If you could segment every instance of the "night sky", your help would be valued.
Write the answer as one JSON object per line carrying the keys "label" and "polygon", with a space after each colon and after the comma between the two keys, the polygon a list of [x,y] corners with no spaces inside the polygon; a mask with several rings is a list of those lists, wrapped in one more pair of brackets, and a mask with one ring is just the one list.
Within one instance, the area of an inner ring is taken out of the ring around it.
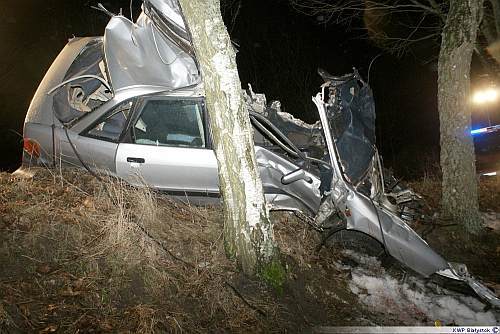
{"label": "night sky", "polygon": [[[354,65],[366,79],[370,61],[382,51],[374,46],[363,36],[362,23],[354,21],[352,27],[321,23],[316,17],[309,17],[296,13],[286,1],[243,0],[243,6],[234,21],[229,10],[225,12],[225,19],[233,41],[240,46],[237,57],[241,80],[244,87],[251,83],[255,92],[265,92],[269,100],[279,99],[286,111],[309,122],[316,121],[317,115],[311,99],[322,82],[316,71],[319,66],[332,74],[340,75],[349,72]],[[92,36],[101,35],[108,20],[107,16],[91,8],[98,1],[36,0],[4,1],[0,8],[0,40],[2,44],[0,56],[0,129],[1,151],[0,168],[13,170],[18,166],[21,154],[22,124],[30,101],[41,79],[53,60],[71,36]],[[410,176],[422,171],[422,167],[436,162],[439,139],[438,130],[436,69],[435,54],[430,53],[425,60],[410,54],[400,59],[384,53],[373,63],[370,75],[370,84],[374,90],[377,112],[377,136],[378,144],[387,165],[391,166],[401,174]],[[121,6],[125,15],[129,16],[129,1],[102,1],[110,11],[117,12]],[[141,0],[135,0],[132,5],[135,17],[140,11]]]}

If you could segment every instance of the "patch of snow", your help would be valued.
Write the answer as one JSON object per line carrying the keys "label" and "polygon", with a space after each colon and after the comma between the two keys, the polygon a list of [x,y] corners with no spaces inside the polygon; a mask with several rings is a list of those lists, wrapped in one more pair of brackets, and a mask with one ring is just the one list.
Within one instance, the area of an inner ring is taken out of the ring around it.
{"label": "patch of snow", "polygon": [[[409,276],[404,282],[391,276],[381,265],[377,258],[367,256],[351,251],[344,251],[344,255],[358,263],[360,265],[350,268],[352,278],[349,284],[350,290],[359,297],[360,302],[367,306],[373,311],[386,314],[397,319],[399,325],[424,325],[433,324],[436,320],[440,320],[442,324],[467,326],[473,325],[486,326],[500,324],[500,313],[493,311],[483,311],[486,305],[476,298],[449,291],[438,286],[432,287],[422,279]],[[341,264],[340,269],[345,270],[346,266]]]}
{"label": "patch of snow", "polygon": [[374,270],[378,268],[378,269],[383,269],[379,260],[375,257],[361,254],[352,250],[346,249],[342,251],[344,255],[354,260],[358,263],[367,268],[370,268]]}
{"label": "patch of snow", "polygon": [[481,213],[483,220],[484,225],[488,228],[489,228],[498,233],[500,233],[500,213],[494,212],[485,212]]}

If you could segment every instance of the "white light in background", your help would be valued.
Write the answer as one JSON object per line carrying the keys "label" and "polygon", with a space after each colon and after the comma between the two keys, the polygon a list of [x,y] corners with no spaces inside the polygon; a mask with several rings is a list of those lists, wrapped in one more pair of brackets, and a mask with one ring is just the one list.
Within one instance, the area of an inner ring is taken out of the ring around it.
{"label": "white light in background", "polygon": [[495,102],[498,99],[499,95],[497,90],[493,88],[487,88],[489,89],[480,90],[475,92],[472,98],[473,103],[478,104],[482,104]]}

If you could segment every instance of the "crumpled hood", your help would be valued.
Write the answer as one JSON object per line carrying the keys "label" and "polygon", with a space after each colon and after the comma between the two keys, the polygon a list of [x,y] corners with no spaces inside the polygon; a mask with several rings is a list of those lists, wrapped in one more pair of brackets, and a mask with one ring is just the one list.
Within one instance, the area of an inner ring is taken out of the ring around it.
{"label": "crumpled hood", "polygon": [[135,23],[123,16],[119,15],[112,17],[106,27],[104,37],[104,53],[110,82],[115,92],[125,88],[140,85],[159,86],[169,90],[194,85],[201,81],[197,64],[178,4],[176,0],[144,0],[143,11]]}
{"label": "crumpled hood", "polygon": [[177,35],[178,37],[190,42],[191,40],[186,28],[180,6],[177,0],[144,0],[145,11],[150,18],[152,18],[156,25],[166,34],[173,33]]}

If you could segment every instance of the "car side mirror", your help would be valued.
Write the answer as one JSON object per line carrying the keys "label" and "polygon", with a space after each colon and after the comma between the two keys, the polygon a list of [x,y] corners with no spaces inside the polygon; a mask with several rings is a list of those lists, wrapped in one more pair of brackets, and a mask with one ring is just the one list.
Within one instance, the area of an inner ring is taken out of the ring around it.
{"label": "car side mirror", "polygon": [[282,176],[281,181],[282,184],[287,185],[300,180],[303,180],[309,183],[312,183],[312,179],[308,176],[307,176],[305,171],[304,170],[299,168],[299,169],[293,171],[287,174]]}

